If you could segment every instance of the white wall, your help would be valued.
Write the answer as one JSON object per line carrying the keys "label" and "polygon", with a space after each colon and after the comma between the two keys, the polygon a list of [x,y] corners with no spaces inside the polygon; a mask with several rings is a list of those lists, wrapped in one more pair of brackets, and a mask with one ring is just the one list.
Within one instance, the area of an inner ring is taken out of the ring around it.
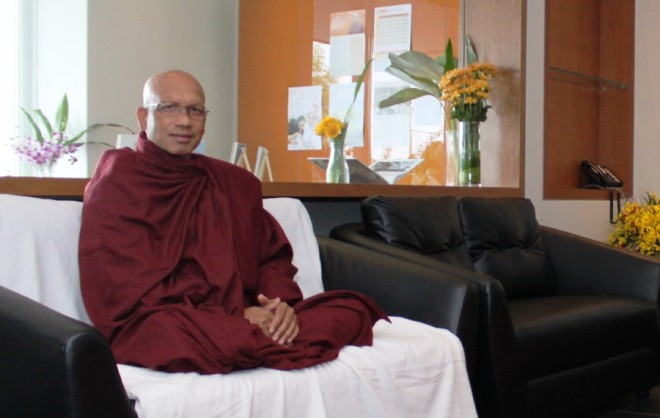
{"label": "white wall", "polygon": [[[540,223],[599,240],[605,240],[611,230],[608,201],[572,201],[543,199],[543,114],[545,2],[541,0],[527,0],[528,19],[527,24],[526,120],[525,193],[534,203]],[[660,84],[656,69],[660,63],[660,27],[656,24],[660,16],[660,0],[636,0],[635,66],[634,169],[634,197],[646,191],[660,191],[660,179],[657,159],[660,154],[660,142],[657,138],[660,126]]]}
{"label": "white wall", "polygon": [[[238,0],[140,0],[96,0],[88,2],[88,64],[88,123],[113,122],[128,126],[137,131],[135,109],[142,104],[142,88],[149,75],[166,70],[176,68],[188,71],[197,77],[205,89],[209,110],[206,134],[206,154],[225,159],[229,156],[231,144],[235,139],[237,120]],[[117,132],[98,130],[89,139],[114,143]],[[102,151],[103,147],[97,147],[96,154]],[[95,164],[96,158],[90,158],[91,164]]]}

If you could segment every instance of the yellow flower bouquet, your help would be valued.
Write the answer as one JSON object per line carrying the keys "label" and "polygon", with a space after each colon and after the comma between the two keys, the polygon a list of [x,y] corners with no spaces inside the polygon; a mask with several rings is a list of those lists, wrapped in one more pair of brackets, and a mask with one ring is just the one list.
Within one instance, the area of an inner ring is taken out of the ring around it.
{"label": "yellow flower bouquet", "polygon": [[615,226],[608,239],[609,243],[616,246],[629,249],[650,256],[660,257],[660,200],[655,193],[651,192],[645,194],[640,202],[632,201],[626,203],[616,219]]}
{"label": "yellow flower bouquet", "polygon": [[492,106],[485,104],[490,92],[489,80],[497,76],[498,74],[496,67],[491,64],[474,62],[466,67],[452,70],[444,74],[441,80],[440,85],[442,93],[442,100],[445,100],[451,104],[451,117],[460,121],[469,121],[482,122],[486,120],[487,110]]}
{"label": "yellow flower bouquet", "polygon": [[489,80],[499,75],[496,69],[492,64],[481,63],[476,61],[463,68],[458,68],[445,73],[441,79],[440,86],[442,93],[441,99],[447,102],[451,107],[451,118],[459,121],[458,129],[459,143],[458,148],[459,152],[458,163],[458,184],[464,186],[480,185],[481,181],[480,162],[480,138],[479,123],[486,121],[488,108],[492,107],[486,103],[490,90]]}
{"label": "yellow flower bouquet", "polygon": [[319,122],[315,128],[315,133],[320,136],[324,136],[331,140],[337,139],[342,132],[346,133],[345,132],[345,128],[348,126],[338,119],[334,117],[330,116],[326,116]]}

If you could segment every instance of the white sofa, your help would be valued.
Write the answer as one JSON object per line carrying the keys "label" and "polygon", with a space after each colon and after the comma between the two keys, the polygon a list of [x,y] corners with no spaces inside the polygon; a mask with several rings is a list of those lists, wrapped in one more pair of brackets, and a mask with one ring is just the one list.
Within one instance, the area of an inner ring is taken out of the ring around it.
{"label": "white sofa", "polygon": [[222,375],[201,375],[193,373],[166,373],[125,365],[116,365],[106,342],[91,325],[79,293],[77,247],[82,203],[5,195],[0,195],[0,368],[0,404],[6,416],[147,417],[344,417],[476,417],[464,352],[471,352],[476,328],[476,288],[422,267],[374,255],[364,250],[323,237],[315,237],[306,211],[299,201],[286,198],[264,199],[264,206],[279,220],[294,248],[294,262],[301,270],[296,278],[306,296],[331,288],[346,288],[370,294],[391,316],[392,322],[379,321],[374,328],[374,344],[370,347],[345,347],[337,360],[306,369],[287,372],[261,368]]}

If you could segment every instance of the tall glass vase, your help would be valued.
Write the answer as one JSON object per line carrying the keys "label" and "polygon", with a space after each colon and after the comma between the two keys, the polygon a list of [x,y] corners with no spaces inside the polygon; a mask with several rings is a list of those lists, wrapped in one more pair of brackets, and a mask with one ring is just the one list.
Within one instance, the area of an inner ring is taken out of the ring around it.
{"label": "tall glass vase", "polygon": [[456,186],[459,182],[459,149],[458,136],[457,121],[454,119],[446,119],[445,126],[445,144],[446,166],[445,184],[448,186]]}
{"label": "tall glass vase", "polygon": [[477,186],[481,184],[480,171],[480,122],[474,121],[458,121],[459,152],[459,186]]}
{"label": "tall glass vase", "polygon": [[346,159],[344,146],[345,130],[336,138],[329,140],[330,154],[326,171],[326,183],[350,183],[350,176],[348,164]]}

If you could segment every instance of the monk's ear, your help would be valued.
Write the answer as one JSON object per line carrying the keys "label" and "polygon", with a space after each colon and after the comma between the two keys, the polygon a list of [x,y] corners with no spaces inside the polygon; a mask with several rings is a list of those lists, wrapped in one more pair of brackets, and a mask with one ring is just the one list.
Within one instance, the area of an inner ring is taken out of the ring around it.
{"label": "monk's ear", "polygon": [[144,107],[138,107],[136,111],[136,115],[138,120],[138,124],[140,129],[140,131],[142,131],[146,130],[148,113],[148,109]]}

